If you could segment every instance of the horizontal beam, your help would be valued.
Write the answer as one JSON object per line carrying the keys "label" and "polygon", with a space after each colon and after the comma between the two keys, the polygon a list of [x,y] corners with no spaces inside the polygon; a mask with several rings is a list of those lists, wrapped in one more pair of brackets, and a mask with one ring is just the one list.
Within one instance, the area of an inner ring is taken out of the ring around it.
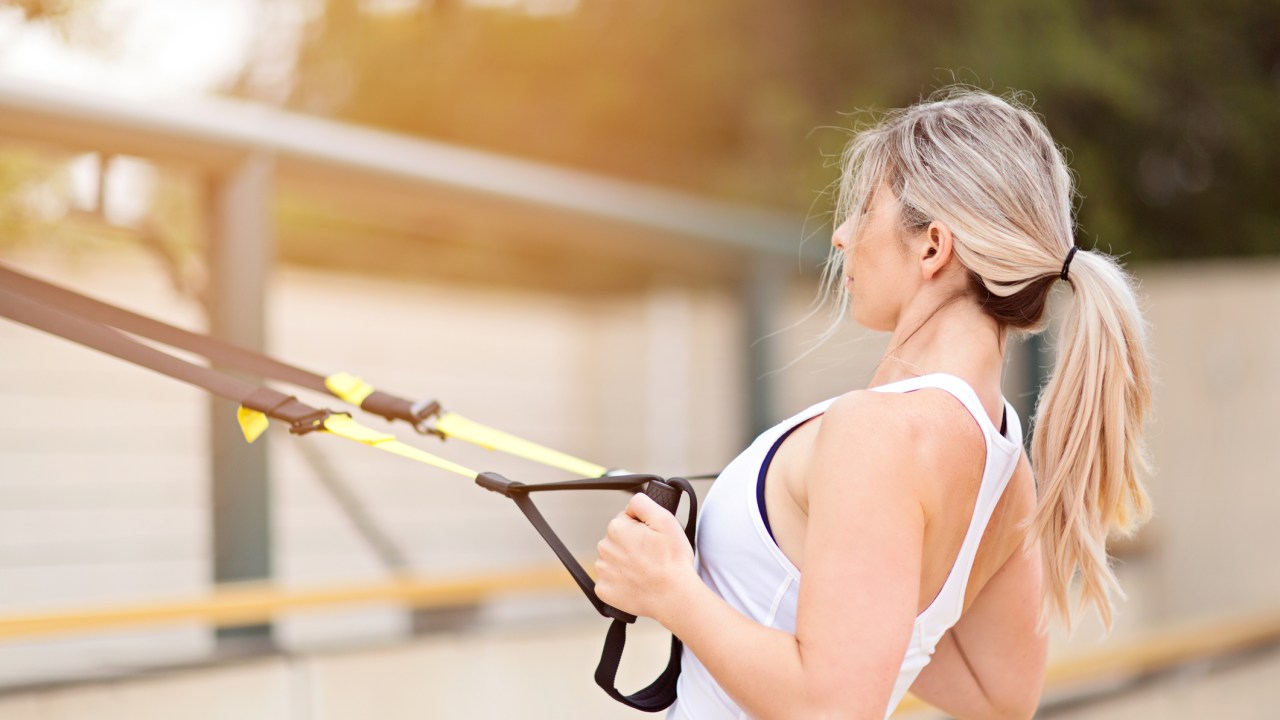
{"label": "horizontal beam", "polygon": [[251,153],[266,153],[274,158],[281,188],[318,195],[360,209],[376,208],[380,214],[400,215],[404,222],[421,223],[424,214],[467,215],[528,234],[530,224],[548,234],[573,232],[603,243],[665,238],[693,243],[709,249],[798,257],[804,219],[792,214],[700,198],[652,186],[448,144],[419,139],[227,99],[150,102],[128,101],[0,79],[0,136],[69,149],[131,155],[214,173],[230,173]]}
{"label": "horizontal beam", "polygon": [[[316,610],[374,603],[396,603],[417,608],[445,607],[480,603],[500,596],[573,590],[570,576],[557,566],[441,580],[405,576],[382,582],[290,590],[267,583],[223,584],[207,597],[0,617],[0,641],[6,641],[188,622],[202,623],[218,627],[233,627],[263,623],[286,611]],[[1280,611],[1271,611],[1158,632],[1133,642],[1053,662],[1047,670],[1046,689],[1060,691],[1089,684],[1137,678],[1196,662],[1243,652],[1280,641]],[[894,715],[904,715],[928,709],[928,705],[914,696],[907,696]]]}
{"label": "horizontal beam", "polygon": [[[444,607],[478,603],[501,596],[574,589],[570,576],[557,566],[438,580],[407,576],[381,582],[302,589],[283,588],[267,583],[223,584],[208,596],[183,600],[159,601],[23,615],[0,616],[0,641],[83,632],[111,630],[178,622],[197,622],[222,627],[261,623],[284,611],[323,609],[373,603],[398,603],[417,608]],[[1057,660],[1048,667],[1046,685],[1056,689],[1091,682],[1142,676],[1191,662],[1238,653],[1280,641],[1280,610],[1199,623],[1179,629],[1161,631],[1135,641],[1096,652]],[[903,712],[924,709],[926,704],[910,696],[899,709]]]}
{"label": "horizontal beam", "polygon": [[[1099,651],[1061,659],[1049,664],[1046,675],[1046,690],[1058,691],[1103,682],[1113,682],[1134,679],[1204,660],[1232,655],[1275,643],[1280,642],[1280,610],[1199,623],[1178,629],[1161,631],[1135,641]],[[909,696],[899,705],[898,714],[905,714],[926,709],[930,706],[914,696]]]}
{"label": "horizontal beam", "polygon": [[253,582],[222,584],[209,596],[188,599],[147,602],[0,617],[0,641],[189,622],[203,623],[221,628],[263,624],[285,611],[314,610],[374,603],[396,603],[415,608],[447,607],[479,603],[500,596],[572,589],[576,587],[562,567],[548,567],[442,580],[405,576],[381,582],[302,589],[283,588],[270,583]]}
{"label": "horizontal beam", "polygon": [[1261,646],[1280,641],[1280,611],[1264,613],[1202,623],[1175,631],[1165,631],[1142,640],[1099,653],[1060,660],[1048,668],[1047,683],[1057,686],[1107,679],[1140,676],[1190,662],[1246,651]]}

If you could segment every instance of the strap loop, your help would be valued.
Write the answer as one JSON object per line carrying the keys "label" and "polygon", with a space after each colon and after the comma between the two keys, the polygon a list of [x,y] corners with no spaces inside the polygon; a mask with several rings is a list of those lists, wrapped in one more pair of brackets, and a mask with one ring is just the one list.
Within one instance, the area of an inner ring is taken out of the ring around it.
{"label": "strap loop", "polygon": [[358,407],[375,390],[373,386],[367,383],[360,378],[344,372],[340,372],[326,377],[324,381],[325,385],[331,393],[348,403]]}
{"label": "strap loop", "polygon": [[300,402],[297,398],[266,387],[257,387],[239,402],[243,407],[260,412],[268,416],[288,423],[292,434],[302,435],[320,429],[330,414],[329,410],[319,409]]}

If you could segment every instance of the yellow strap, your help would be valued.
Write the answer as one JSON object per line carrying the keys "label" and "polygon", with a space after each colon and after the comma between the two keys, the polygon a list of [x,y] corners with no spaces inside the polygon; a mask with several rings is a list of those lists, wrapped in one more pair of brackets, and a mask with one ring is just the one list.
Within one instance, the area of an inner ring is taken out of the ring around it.
{"label": "yellow strap", "polygon": [[550,466],[562,469],[580,477],[599,477],[605,475],[607,468],[531,442],[474,422],[453,413],[446,412],[436,421],[435,428],[446,436]]}
{"label": "yellow strap", "polygon": [[473,479],[477,476],[477,472],[398,441],[394,435],[380,432],[356,423],[349,415],[334,414],[325,419],[323,425],[325,430],[335,435],[359,442],[365,445],[423,463]]}
{"label": "yellow strap", "polygon": [[374,392],[375,388],[359,378],[344,372],[340,372],[329,376],[325,380],[325,384],[334,395],[351,404],[358,407],[368,396]]}
{"label": "yellow strap", "polygon": [[[444,413],[435,424],[435,429],[447,436],[567,471],[581,477],[599,477],[605,475],[607,468],[468,420],[452,413]],[[324,383],[334,395],[358,407],[375,389],[360,378],[341,371],[327,377]],[[422,453],[415,448],[398,443],[395,450],[381,446],[387,441],[381,440],[372,442],[361,441],[411,458],[411,453]],[[431,464],[445,463],[455,468],[461,467],[430,455],[435,461],[422,460]],[[364,427],[361,431],[374,432]],[[246,439],[250,430],[245,429]],[[246,428],[244,420],[241,428]]]}
{"label": "yellow strap", "polygon": [[264,413],[240,406],[237,411],[237,419],[245,438],[248,443],[252,443],[269,427],[269,419]]}

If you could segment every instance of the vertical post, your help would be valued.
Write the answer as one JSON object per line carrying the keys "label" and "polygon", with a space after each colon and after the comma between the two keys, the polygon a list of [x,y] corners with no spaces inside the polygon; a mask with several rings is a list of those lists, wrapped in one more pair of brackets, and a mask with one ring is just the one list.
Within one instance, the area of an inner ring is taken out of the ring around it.
{"label": "vertical post", "polygon": [[[209,330],[213,336],[259,351],[265,346],[264,314],[267,272],[274,253],[270,211],[273,185],[273,165],[271,157],[257,152],[246,157],[231,173],[216,178],[212,188],[208,264],[208,304]],[[210,415],[213,574],[215,582],[263,579],[271,577],[271,549],[270,496],[266,434],[250,446],[244,439],[235,420],[236,404],[219,398],[211,398]],[[271,643],[270,625],[220,629],[217,634],[220,644],[233,637],[255,645]]]}
{"label": "vertical post", "polygon": [[689,291],[676,285],[658,283],[649,289],[646,309],[648,390],[647,399],[648,471],[664,475],[674,475],[689,472],[690,423],[691,361],[693,341],[692,304]]}
{"label": "vertical post", "polygon": [[779,369],[774,334],[779,330],[777,321],[785,300],[786,276],[786,263],[778,258],[761,253],[753,256],[744,289],[746,314],[747,369],[746,373],[749,427],[745,428],[746,434],[745,440],[748,444],[760,433],[772,426],[779,419],[774,417],[774,385],[771,374]]}

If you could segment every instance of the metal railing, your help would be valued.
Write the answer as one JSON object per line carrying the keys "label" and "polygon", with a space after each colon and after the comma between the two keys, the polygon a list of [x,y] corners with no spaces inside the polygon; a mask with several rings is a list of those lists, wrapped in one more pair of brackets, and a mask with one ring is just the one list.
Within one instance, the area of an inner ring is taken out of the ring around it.
{"label": "metal railing", "polygon": [[[266,623],[281,613],[375,603],[396,603],[418,609],[472,606],[501,597],[573,590],[571,579],[560,567],[542,567],[446,579],[429,579],[407,575],[380,582],[305,588],[286,588],[267,583],[238,583],[221,585],[206,597],[141,602],[0,617],[0,642],[179,623],[200,623],[218,627],[236,627]],[[1280,645],[1280,609],[1197,623],[1089,653],[1055,660],[1046,671],[1046,710],[1057,704],[1072,704],[1104,687],[1108,696],[1127,684],[1193,664],[1242,655],[1264,647]],[[900,717],[927,710],[929,705],[909,695],[895,714]]]}
{"label": "metal railing", "polygon": [[[1280,609],[1201,622],[1170,630],[1159,631],[1133,641],[1108,647],[1098,651],[1059,659],[1048,665],[1045,684],[1045,697],[1039,717],[1057,706],[1076,706],[1091,696],[1108,697],[1122,692],[1128,687],[1135,687],[1147,678],[1199,663],[1239,656],[1265,647],[1280,645]],[[908,696],[899,707],[895,716],[904,716],[927,710],[930,706],[914,696]]]}
{"label": "metal railing", "polygon": [[220,628],[258,625],[269,621],[282,612],[310,610],[374,603],[397,603],[419,609],[440,608],[472,605],[503,596],[575,589],[571,576],[557,566],[445,579],[429,579],[406,575],[379,582],[306,588],[289,588],[262,582],[228,583],[220,585],[206,597],[152,601],[17,615],[0,616],[0,641],[188,622],[201,623]]}

